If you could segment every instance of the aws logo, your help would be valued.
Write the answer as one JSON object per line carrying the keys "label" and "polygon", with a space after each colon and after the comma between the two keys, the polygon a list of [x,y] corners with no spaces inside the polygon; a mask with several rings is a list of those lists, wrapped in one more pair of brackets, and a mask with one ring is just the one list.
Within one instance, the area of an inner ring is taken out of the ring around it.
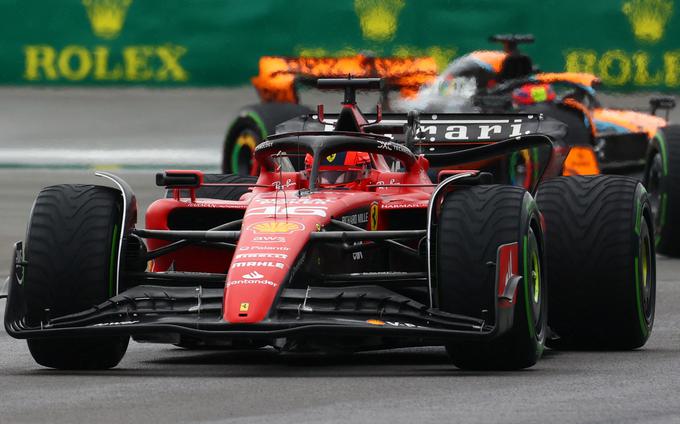
{"label": "aws logo", "polygon": [[76,43],[58,47],[47,43],[24,46],[24,79],[33,82],[48,81],[57,82],[61,81],[78,82],[83,81],[106,82],[165,82],[182,83],[189,80],[189,74],[182,65],[182,60],[187,52],[187,47],[170,43],[159,45],[136,44],[118,47],[109,43],[121,36],[129,10],[134,9],[133,0],[81,0],[85,12],[82,16],[89,21],[93,34],[102,41],[96,45],[86,45]]}
{"label": "aws logo", "polygon": [[673,9],[673,0],[630,0],[623,4],[622,11],[628,18],[632,27],[636,39],[645,42],[654,43],[660,41],[663,37],[666,25],[672,15]]}

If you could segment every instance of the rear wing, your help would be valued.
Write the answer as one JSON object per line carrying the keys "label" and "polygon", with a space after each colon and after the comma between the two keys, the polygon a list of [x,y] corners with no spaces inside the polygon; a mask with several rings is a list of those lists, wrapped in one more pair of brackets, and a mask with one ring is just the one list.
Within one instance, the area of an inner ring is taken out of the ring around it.
{"label": "rear wing", "polygon": [[413,97],[422,85],[433,82],[437,75],[437,67],[433,58],[429,57],[398,58],[392,57],[384,58],[358,55],[354,56],[332,58],[296,57],[286,57],[266,56],[261,58],[259,62],[259,74],[252,78],[252,84],[256,89],[260,98],[264,102],[280,102],[299,103],[298,85],[305,85],[316,86],[316,81],[320,78],[346,77],[350,74],[353,78],[364,77],[378,77],[384,80],[384,90],[399,90],[403,97]]}
{"label": "rear wing", "polygon": [[[369,124],[361,128],[366,133],[386,135],[404,144],[416,153],[428,154],[442,152],[458,151],[514,138],[531,135],[545,135],[553,139],[562,139],[566,133],[566,127],[561,122],[547,118],[540,114],[490,114],[468,113],[423,113],[419,114],[409,113],[383,113],[380,122],[376,114],[363,114]],[[332,131],[340,114],[324,114],[320,121],[318,114],[311,114],[284,122],[277,127],[276,133],[311,131]]]}
{"label": "rear wing", "polygon": [[[565,151],[561,148],[555,151],[555,143],[561,145],[567,131],[566,125],[559,121],[545,117],[541,114],[517,114],[429,113],[419,114],[411,112],[407,114],[401,113],[392,113],[382,114],[382,120],[376,122],[378,114],[367,114],[363,115],[369,123],[361,128],[364,133],[381,134],[391,138],[396,142],[404,145],[416,155],[422,154],[432,166],[447,168],[485,160],[523,150],[538,148],[533,155],[542,166],[537,167],[535,179],[538,183],[547,171],[551,176],[564,160]],[[324,114],[320,120],[318,114],[310,114],[284,122],[277,127],[277,133],[300,133],[325,131],[330,132],[334,130],[339,114]]]}

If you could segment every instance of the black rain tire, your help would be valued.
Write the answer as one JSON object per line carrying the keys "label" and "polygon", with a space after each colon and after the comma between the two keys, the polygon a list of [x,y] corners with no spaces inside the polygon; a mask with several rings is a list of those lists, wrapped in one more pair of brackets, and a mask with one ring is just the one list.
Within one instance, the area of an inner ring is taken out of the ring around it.
{"label": "black rain tire", "polygon": [[232,173],[242,175],[257,175],[257,170],[253,170],[252,154],[255,147],[268,136],[275,133],[275,129],[278,124],[298,116],[312,112],[308,107],[292,103],[263,103],[248,106],[241,109],[236,119],[232,122],[227,130],[223,146],[222,173],[227,174]]}
{"label": "black rain tire", "polygon": [[657,252],[674,257],[680,257],[680,219],[676,218],[680,215],[680,125],[671,125],[658,130],[650,145],[650,149],[647,159],[644,176],[644,184],[648,191],[654,216],[655,230],[655,240]]}
{"label": "black rain tire", "polygon": [[[447,345],[447,350],[455,365],[461,369],[482,370],[514,370],[533,366],[542,354],[547,332],[547,285],[543,263],[542,234],[539,212],[531,195],[522,188],[504,185],[481,185],[457,190],[447,195],[442,205],[437,230],[437,273],[439,308],[447,312],[491,320],[495,320],[494,311],[497,300],[496,287],[496,267],[497,253],[500,246],[509,243],[518,243],[518,264],[523,278],[516,293],[513,324],[507,333],[489,342],[458,342]],[[534,274],[533,262],[526,267],[529,257],[535,257],[538,271]],[[537,292],[534,285],[529,284],[531,274],[537,276]],[[531,301],[534,293],[538,301]]]}
{"label": "black rain tire", "polygon": [[[30,325],[37,325],[49,319],[86,310],[105,301],[115,294],[115,262],[118,246],[116,241],[121,228],[122,199],[120,193],[112,188],[90,185],[57,185],[43,188],[33,206],[26,236],[25,259],[28,263],[24,280],[27,320]],[[105,369],[115,367],[125,354],[129,341],[129,336],[106,336],[97,337],[28,339],[28,346],[32,356],[40,365],[60,369]]]}
{"label": "black rain tire", "polygon": [[537,193],[537,203],[545,219],[546,233],[546,246],[548,250],[550,328],[560,337],[549,341],[549,347],[571,349],[632,349],[644,345],[653,327],[656,287],[652,213],[647,193],[640,181],[626,176],[588,176],[558,177],[541,184]]}
{"label": "black rain tire", "polygon": [[[249,188],[244,186],[203,186],[196,189],[196,197],[201,198],[207,198],[225,200],[239,200],[241,196],[249,191]],[[246,184],[255,184],[258,178],[253,176],[234,174],[204,174],[204,183]],[[173,198],[173,190],[166,190],[165,198]],[[187,197],[190,195],[183,189],[182,197]]]}

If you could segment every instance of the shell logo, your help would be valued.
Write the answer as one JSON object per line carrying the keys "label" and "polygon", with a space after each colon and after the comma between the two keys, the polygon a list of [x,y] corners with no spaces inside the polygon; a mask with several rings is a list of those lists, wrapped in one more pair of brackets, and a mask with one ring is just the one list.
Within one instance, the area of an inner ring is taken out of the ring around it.
{"label": "shell logo", "polygon": [[289,234],[298,231],[303,231],[305,227],[303,224],[295,222],[285,221],[263,221],[251,225],[247,228],[258,234]]}

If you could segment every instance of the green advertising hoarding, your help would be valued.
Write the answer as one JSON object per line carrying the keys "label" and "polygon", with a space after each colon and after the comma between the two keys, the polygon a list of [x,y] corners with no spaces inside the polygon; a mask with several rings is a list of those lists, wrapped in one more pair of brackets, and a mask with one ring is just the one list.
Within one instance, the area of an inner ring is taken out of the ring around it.
{"label": "green advertising hoarding", "polygon": [[342,0],[331,1],[275,0],[0,0],[0,14],[3,24],[0,28],[0,85],[115,85],[186,86],[226,86],[247,84],[256,73],[259,57],[265,55],[343,56],[368,51],[384,56],[432,55],[441,67],[457,56],[472,50],[498,48],[487,42],[489,35],[497,33],[534,33],[537,43],[523,48],[543,71],[585,71],[599,75],[608,89],[619,90],[644,89],[672,91],[680,88],[680,13],[674,0]]}

